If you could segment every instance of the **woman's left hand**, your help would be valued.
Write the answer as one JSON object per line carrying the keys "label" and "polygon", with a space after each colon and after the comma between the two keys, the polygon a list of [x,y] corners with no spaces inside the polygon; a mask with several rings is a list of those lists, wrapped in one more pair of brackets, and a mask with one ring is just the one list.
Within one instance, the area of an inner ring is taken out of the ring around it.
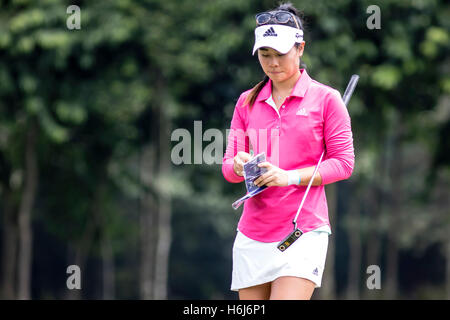
{"label": "woman's left hand", "polygon": [[256,179],[254,182],[258,187],[266,185],[269,186],[288,186],[288,175],[287,171],[280,168],[268,162],[263,162],[257,165],[260,167],[264,167],[268,169],[268,171]]}

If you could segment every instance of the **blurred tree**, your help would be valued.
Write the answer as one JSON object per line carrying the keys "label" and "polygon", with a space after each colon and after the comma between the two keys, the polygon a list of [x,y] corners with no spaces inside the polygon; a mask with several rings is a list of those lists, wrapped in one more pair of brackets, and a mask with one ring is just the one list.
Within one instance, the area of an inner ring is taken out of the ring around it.
{"label": "blurred tree", "polygon": [[[85,262],[92,247],[96,242],[96,233],[101,231],[105,245],[109,247],[112,216],[118,212],[106,210],[104,203],[112,201],[111,186],[117,179],[109,168],[120,161],[136,141],[137,131],[134,124],[138,115],[144,110],[149,97],[148,82],[146,76],[137,77],[142,54],[129,38],[137,30],[137,26],[127,9],[119,3],[85,5],[82,10],[82,28],[79,32],[66,30],[66,6],[58,1],[46,1],[39,4],[17,3],[2,4],[2,39],[0,47],[2,78],[7,80],[1,91],[2,123],[6,140],[2,145],[3,174],[2,189],[8,192],[12,174],[17,176],[16,198],[20,205],[6,204],[11,217],[5,216],[3,251],[8,254],[2,261],[4,270],[16,270],[14,249],[7,249],[14,241],[19,241],[18,252],[18,279],[17,293],[13,292],[14,285],[11,271],[3,279],[4,297],[30,298],[30,274],[32,257],[31,244],[31,214],[37,186],[38,158],[40,170],[45,172],[45,190],[50,191],[41,202],[46,210],[44,216],[48,228],[74,247],[75,258],[67,264],[77,264],[84,270]],[[21,140],[14,140],[14,131]],[[24,180],[23,187],[21,181],[23,174]]]}
{"label": "blurred tree", "polygon": [[[92,275],[94,257],[101,258],[101,281],[88,282],[81,298],[235,298],[228,288],[231,271],[231,247],[239,214],[235,214],[229,204],[246,189],[242,185],[227,183],[222,177],[220,164],[171,165],[170,150],[172,128],[185,128],[192,133],[194,120],[202,120],[202,133],[211,128],[228,129],[235,103],[240,93],[256,84],[264,76],[256,58],[250,54],[253,41],[254,14],[274,7],[273,1],[192,1],[126,0],[91,3],[78,1],[81,11],[81,30],[68,30],[66,25],[68,1],[45,0],[38,3],[21,1],[0,1],[0,191],[2,220],[1,293],[3,298],[30,298],[30,286],[38,280],[29,278],[32,261],[47,263],[44,257],[32,256],[33,244],[41,243],[33,232],[36,220],[67,246],[67,264],[79,264],[82,271]],[[368,1],[293,1],[305,14],[307,24],[304,62],[312,77],[343,92],[350,75],[357,72],[362,78],[348,107],[352,120],[356,158],[355,170],[351,180],[326,187],[333,227],[322,290],[318,291],[320,297],[399,297],[402,293],[401,252],[410,256],[438,243],[449,266],[448,233],[448,149],[450,81],[448,77],[448,5],[442,1],[390,1],[381,3],[381,30],[368,30],[366,25]],[[360,290],[367,265],[381,265],[384,281],[381,294]],[[450,271],[447,267],[446,280],[450,289]]]}

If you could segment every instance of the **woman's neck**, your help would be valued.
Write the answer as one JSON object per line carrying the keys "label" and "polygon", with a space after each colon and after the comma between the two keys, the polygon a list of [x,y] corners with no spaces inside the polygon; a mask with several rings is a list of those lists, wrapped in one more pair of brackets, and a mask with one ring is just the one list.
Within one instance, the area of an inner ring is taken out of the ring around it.
{"label": "woman's neck", "polygon": [[289,78],[281,82],[276,82],[272,81],[272,92],[277,92],[278,94],[282,94],[289,95],[292,91],[293,88],[297,82],[301,75],[300,69],[298,69],[296,73],[295,73]]}

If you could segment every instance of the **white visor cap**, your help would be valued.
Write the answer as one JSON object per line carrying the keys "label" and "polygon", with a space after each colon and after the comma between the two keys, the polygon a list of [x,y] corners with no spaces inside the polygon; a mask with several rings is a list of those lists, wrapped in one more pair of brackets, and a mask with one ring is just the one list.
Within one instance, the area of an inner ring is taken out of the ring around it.
{"label": "white visor cap", "polygon": [[284,25],[274,24],[270,25],[266,25],[260,26],[255,29],[255,43],[253,49],[253,56],[257,49],[264,47],[270,47],[283,54],[286,54],[293,47],[295,43],[301,43],[303,40],[303,31],[299,29]]}

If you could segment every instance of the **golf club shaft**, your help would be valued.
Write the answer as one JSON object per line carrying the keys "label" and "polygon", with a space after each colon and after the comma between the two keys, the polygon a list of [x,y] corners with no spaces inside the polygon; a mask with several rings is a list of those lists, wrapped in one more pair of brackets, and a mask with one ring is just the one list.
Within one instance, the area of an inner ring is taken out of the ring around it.
{"label": "golf club shaft", "polygon": [[[316,166],[315,167],[313,174],[308,184],[307,188],[303,197],[300,205],[298,209],[295,217],[293,221],[294,226],[294,230],[296,227],[297,219],[302,208],[305,200],[313,181],[324,156],[325,150],[324,150],[321,155],[319,160]],[[343,100],[345,105],[347,105],[351,97],[359,79],[359,75],[352,75],[351,79],[350,80],[344,93]]]}
{"label": "golf club shaft", "polygon": [[314,171],[306,190],[304,196],[298,209],[295,217],[293,221],[295,227],[293,228],[295,229],[298,216],[302,208],[307,195],[314,179],[319,167],[325,152],[326,151],[323,151],[317,164],[315,167]]}

